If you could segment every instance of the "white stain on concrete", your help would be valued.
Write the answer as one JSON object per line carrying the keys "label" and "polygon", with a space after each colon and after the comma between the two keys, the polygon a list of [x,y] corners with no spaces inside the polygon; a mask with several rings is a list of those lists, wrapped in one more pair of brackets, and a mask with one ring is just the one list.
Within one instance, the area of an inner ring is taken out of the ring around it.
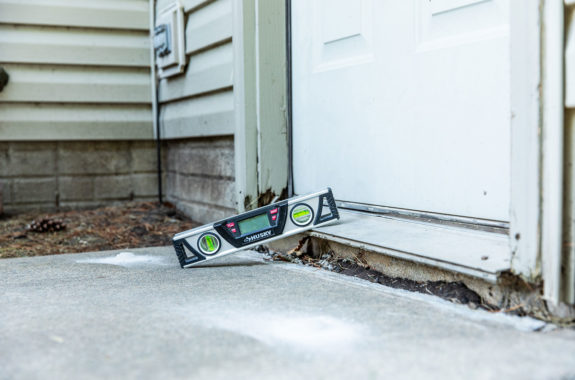
{"label": "white stain on concrete", "polygon": [[267,313],[248,313],[244,312],[228,313],[211,319],[208,324],[213,328],[231,331],[237,334],[246,335],[267,345],[275,347],[280,346],[313,351],[339,351],[352,348],[367,337],[365,328],[357,323],[346,321],[327,315],[316,315],[284,316]]}
{"label": "white stain on concrete", "polygon": [[131,252],[121,252],[116,255],[112,256],[97,258],[82,259],[75,262],[79,263],[100,264],[106,264],[127,267],[135,266],[145,264],[163,264],[164,258],[160,256],[140,255],[136,255]]}

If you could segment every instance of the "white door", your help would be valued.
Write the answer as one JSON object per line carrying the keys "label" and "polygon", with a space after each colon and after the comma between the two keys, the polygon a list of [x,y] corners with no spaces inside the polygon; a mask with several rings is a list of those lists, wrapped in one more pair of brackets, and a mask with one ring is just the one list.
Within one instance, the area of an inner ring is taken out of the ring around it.
{"label": "white door", "polygon": [[292,0],[293,110],[293,164],[295,193],[302,194],[326,186],[332,186],[336,198],[345,201],[504,221],[509,221],[510,165],[510,73],[509,0]]}

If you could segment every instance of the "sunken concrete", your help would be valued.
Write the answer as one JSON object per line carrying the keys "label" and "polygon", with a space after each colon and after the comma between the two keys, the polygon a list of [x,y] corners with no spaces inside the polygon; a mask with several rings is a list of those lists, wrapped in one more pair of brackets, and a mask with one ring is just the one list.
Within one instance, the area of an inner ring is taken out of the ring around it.
{"label": "sunken concrete", "polygon": [[283,263],[265,263],[256,252],[244,252],[214,262],[209,266],[184,270],[179,268],[175,255],[170,248],[146,249],[0,260],[0,378],[18,379],[37,378],[194,378],[205,379],[244,378],[522,378],[575,378],[575,331],[555,328],[535,320],[488,313],[448,303],[437,298],[400,291],[312,268]]}

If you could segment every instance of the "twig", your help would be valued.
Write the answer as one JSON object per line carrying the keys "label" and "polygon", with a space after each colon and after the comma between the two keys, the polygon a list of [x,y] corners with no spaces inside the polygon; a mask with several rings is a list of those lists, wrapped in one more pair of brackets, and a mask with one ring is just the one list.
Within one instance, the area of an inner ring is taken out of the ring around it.
{"label": "twig", "polygon": [[521,308],[525,306],[525,304],[520,304],[506,309],[494,310],[488,310],[489,312],[494,313],[501,313],[499,312],[508,313],[514,311]]}

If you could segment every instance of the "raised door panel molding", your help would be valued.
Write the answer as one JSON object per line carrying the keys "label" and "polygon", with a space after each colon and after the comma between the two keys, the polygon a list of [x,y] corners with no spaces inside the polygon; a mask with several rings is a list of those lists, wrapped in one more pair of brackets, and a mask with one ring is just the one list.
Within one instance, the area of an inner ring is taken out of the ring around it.
{"label": "raised door panel molding", "polygon": [[447,48],[460,45],[465,45],[493,39],[509,37],[510,5],[510,0],[417,0],[414,8],[416,21],[414,30],[418,52]]}
{"label": "raised door panel molding", "polygon": [[428,0],[432,15],[435,15],[446,12],[473,5],[484,2],[490,0]]}
{"label": "raised door panel molding", "polygon": [[314,2],[313,12],[316,16],[316,22],[313,29],[313,62],[315,71],[322,71],[363,64],[373,61],[373,0],[360,0],[352,2],[344,0],[325,0]]}

